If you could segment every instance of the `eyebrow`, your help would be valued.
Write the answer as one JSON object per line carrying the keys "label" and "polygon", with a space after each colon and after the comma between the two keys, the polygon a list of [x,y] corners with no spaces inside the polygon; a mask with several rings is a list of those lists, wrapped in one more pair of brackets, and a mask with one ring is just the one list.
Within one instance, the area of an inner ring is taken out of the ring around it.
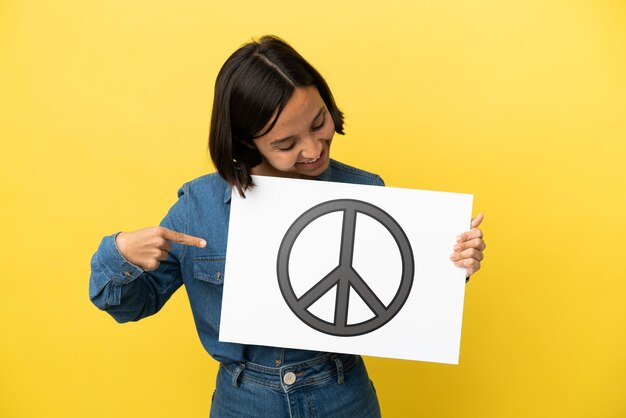
{"label": "eyebrow", "polygon": [[[290,140],[297,138],[298,137],[294,135],[290,135],[290,136],[274,140],[269,144],[270,147],[274,147],[283,143]],[[325,108],[322,106],[314,118],[313,117],[313,122],[317,119],[325,112]]]}

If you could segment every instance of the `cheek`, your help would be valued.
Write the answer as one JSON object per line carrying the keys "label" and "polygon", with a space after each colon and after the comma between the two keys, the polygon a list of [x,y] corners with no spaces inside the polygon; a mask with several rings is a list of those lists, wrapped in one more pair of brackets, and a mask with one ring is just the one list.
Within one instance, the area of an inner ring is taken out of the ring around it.
{"label": "cheek", "polygon": [[295,164],[297,157],[295,154],[291,153],[288,154],[275,156],[276,166],[284,169],[287,169],[291,167]]}
{"label": "cheek", "polygon": [[295,154],[286,152],[284,153],[275,152],[264,155],[265,159],[269,164],[278,169],[285,170],[291,167],[295,164],[296,158],[297,157]]}

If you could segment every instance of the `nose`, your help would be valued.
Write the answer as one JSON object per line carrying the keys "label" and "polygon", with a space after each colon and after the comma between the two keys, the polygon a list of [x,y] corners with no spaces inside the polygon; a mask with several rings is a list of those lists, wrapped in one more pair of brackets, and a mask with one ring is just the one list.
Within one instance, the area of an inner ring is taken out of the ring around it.
{"label": "nose", "polygon": [[315,138],[310,136],[304,141],[301,153],[302,157],[306,159],[313,159],[319,157],[323,149],[324,145],[324,141],[320,139]]}

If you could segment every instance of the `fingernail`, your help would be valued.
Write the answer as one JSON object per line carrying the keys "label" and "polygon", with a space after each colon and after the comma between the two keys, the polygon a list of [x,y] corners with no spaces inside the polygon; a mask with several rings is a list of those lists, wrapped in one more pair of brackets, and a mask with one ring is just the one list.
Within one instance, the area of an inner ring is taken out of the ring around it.
{"label": "fingernail", "polygon": [[455,244],[453,248],[453,250],[458,251],[462,248],[461,247],[459,244]]}
{"label": "fingernail", "polygon": [[457,242],[461,242],[462,240],[462,235],[458,235],[456,238]]}
{"label": "fingernail", "polygon": [[461,262],[457,262],[456,261],[455,266],[460,267],[462,267],[462,263]]}
{"label": "fingernail", "polygon": [[204,248],[206,245],[206,241],[204,240],[200,240],[200,243],[199,243],[202,248]]}
{"label": "fingernail", "polygon": [[456,259],[456,254],[451,254],[450,256],[450,260],[451,260],[455,261]]}

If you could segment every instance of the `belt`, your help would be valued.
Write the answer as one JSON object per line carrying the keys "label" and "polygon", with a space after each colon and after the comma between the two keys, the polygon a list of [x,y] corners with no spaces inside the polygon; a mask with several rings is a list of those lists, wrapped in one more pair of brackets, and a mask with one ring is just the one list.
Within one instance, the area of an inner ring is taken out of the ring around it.
{"label": "belt", "polygon": [[282,391],[288,391],[296,388],[321,382],[336,377],[338,384],[344,384],[344,372],[352,368],[361,360],[360,356],[344,354],[327,353],[312,359],[296,363],[287,364],[280,367],[270,367],[248,362],[221,363],[221,365],[231,376],[232,385],[238,388],[240,380]]}

